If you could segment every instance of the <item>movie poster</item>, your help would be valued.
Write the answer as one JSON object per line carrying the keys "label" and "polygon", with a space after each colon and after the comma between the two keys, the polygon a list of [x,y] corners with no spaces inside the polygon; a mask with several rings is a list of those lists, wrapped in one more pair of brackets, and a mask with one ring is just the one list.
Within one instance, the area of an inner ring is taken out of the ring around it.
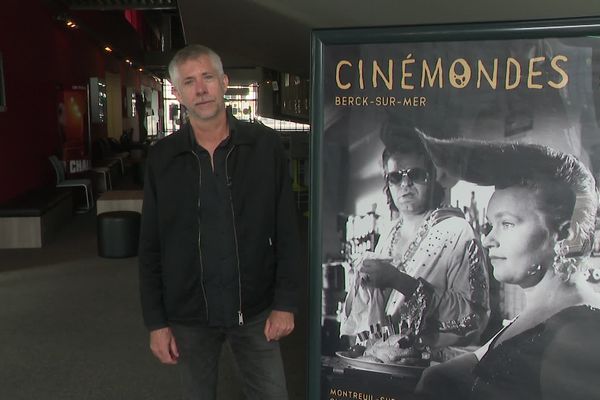
{"label": "movie poster", "polygon": [[61,90],[58,95],[58,109],[59,137],[61,148],[61,158],[65,165],[65,171],[68,178],[79,177],[91,168],[90,134],[88,124],[88,99],[87,88],[80,86],[73,86],[73,87]]}
{"label": "movie poster", "polygon": [[[320,284],[319,316],[310,323],[320,327],[319,390],[321,400],[382,400],[419,398],[413,393],[424,369],[480,348],[524,309],[526,300],[522,288],[493,267],[502,267],[503,257],[490,256],[490,248],[497,247],[488,236],[492,220],[509,229],[508,222],[494,220],[500,201],[493,205],[495,215],[488,215],[488,205],[498,186],[523,168],[523,180],[538,178],[532,171],[544,162],[531,161],[526,150],[505,158],[505,149],[488,156],[485,150],[428,147],[422,136],[452,141],[461,138],[485,142],[537,144],[574,156],[594,177],[598,177],[600,134],[600,41],[591,35],[539,34],[497,38],[489,34],[449,41],[449,35],[410,35],[410,28],[384,30],[380,36],[372,31],[316,32],[314,109],[313,172],[313,259],[312,272]],[[600,275],[593,270],[599,248],[597,241],[591,258],[586,258],[585,279],[592,285]],[[460,166],[443,168],[411,146],[415,139],[427,151],[437,151],[437,161]],[[542,281],[549,267],[540,265],[529,271],[532,282]],[[526,194],[508,208],[526,207]],[[398,278],[388,270],[395,268],[411,279]],[[538,244],[529,244],[525,251],[534,252]],[[399,154],[397,149],[404,146],[412,150]],[[413,137],[405,141],[397,136]]]}

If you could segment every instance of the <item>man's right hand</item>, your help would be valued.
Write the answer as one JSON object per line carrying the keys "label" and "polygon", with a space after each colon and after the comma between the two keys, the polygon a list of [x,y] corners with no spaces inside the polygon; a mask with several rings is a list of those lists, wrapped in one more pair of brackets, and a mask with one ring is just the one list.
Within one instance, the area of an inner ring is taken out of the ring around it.
{"label": "man's right hand", "polygon": [[164,364],[176,364],[179,357],[179,353],[177,347],[174,337],[169,327],[165,327],[150,332],[150,347],[154,355]]}

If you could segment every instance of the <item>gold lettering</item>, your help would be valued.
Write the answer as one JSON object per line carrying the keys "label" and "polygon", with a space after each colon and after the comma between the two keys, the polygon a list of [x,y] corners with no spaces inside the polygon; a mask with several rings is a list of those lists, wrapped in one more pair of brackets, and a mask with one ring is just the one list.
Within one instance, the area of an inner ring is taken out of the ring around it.
{"label": "gold lettering", "polygon": [[552,88],[559,89],[565,87],[568,83],[569,77],[565,70],[561,68],[558,64],[559,61],[565,62],[569,61],[567,57],[563,55],[558,55],[553,58],[551,62],[551,66],[554,70],[560,74],[562,79],[560,82],[556,82],[550,81],[548,82],[549,86],[554,87]]}
{"label": "gold lettering", "polygon": [[[515,58],[509,57],[508,59],[507,57],[506,71],[505,90],[512,90],[516,88],[520,84],[521,78],[521,67],[519,63]],[[512,72],[511,66],[514,67],[515,80],[511,84],[511,70]]]}
{"label": "gold lettering", "polygon": [[406,59],[402,61],[402,74],[401,85],[402,89],[414,89],[414,85],[408,84],[406,82],[406,78],[410,78],[414,75],[412,73],[407,71],[407,68],[408,64],[414,64],[416,60],[412,59],[412,54],[409,54],[406,58]]}
{"label": "gold lettering", "polygon": [[347,66],[352,67],[352,65],[349,61],[345,60],[342,60],[338,62],[336,69],[336,81],[338,88],[343,89],[341,90],[346,90],[351,88],[351,83],[347,83],[343,84],[340,79],[340,71],[342,67],[342,66],[346,65]]}
{"label": "gold lettering", "polygon": [[365,88],[364,84],[363,69],[363,60],[361,59],[360,58],[358,63],[359,73],[359,85],[360,89],[364,89]]}
{"label": "gold lettering", "polygon": [[481,60],[478,60],[478,73],[477,88],[481,88],[481,79],[483,75],[487,81],[492,89],[497,89],[498,62],[498,58],[495,58],[493,64],[493,69],[491,78],[483,63]]}
{"label": "gold lettering", "polygon": [[393,60],[388,58],[388,76],[386,77],[383,72],[380,68],[376,60],[373,61],[373,69],[372,80],[373,88],[378,88],[377,81],[377,76],[381,77],[388,90],[392,90],[393,78]]}
{"label": "gold lettering", "polygon": [[[336,88],[343,90],[358,88],[363,91],[369,86],[375,90],[383,84],[388,91],[394,90],[394,74],[401,73],[400,82],[396,82],[396,89],[411,90],[418,86],[418,71],[415,71],[415,64],[421,63],[420,88],[443,88],[445,79],[449,80],[451,87],[458,89],[466,88],[475,79],[473,68],[477,68],[476,89],[488,88],[495,90],[503,83],[498,81],[504,79],[504,89],[510,91],[526,84],[527,88],[541,90],[546,84],[555,89],[565,88],[569,81],[567,65],[568,59],[566,55],[556,55],[550,61],[547,56],[530,57],[527,66],[514,57],[507,57],[504,77],[500,68],[500,58],[480,59],[472,59],[472,66],[466,58],[457,58],[445,69],[442,56],[430,61],[416,58],[410,52],[402,60],[387,58],[383,60],[366,59],[338,60],[335,72]],[[366,105],[362,97],[335,97],[337,105]],[[394,105],[392,98],[377,98],[373,103],[377,105]],[[422,105],[423,101],[398,97],[398,105],[405,103]],[[544,83],[545,71],[543,67],[549,61],[552,69],[550,76]],[[398,62],[402,63],[400,72],[393,69],[399,67]],[[370,82],[364,82],[370,78]]]}
{"label": "gold lettering", "polygon": [[[450,69],[449,80],[451,85],[456,88],[463,88],[467,86],[471,78],[471,69],[469,65],[465,59],[460,58],[455,60],[451,65]],[[459,63],[462,68],[462,73],[457,73],[457,67]]]}
{"label": "gold lettering", "polygon": [[422,70],[421,87],[425,87],[425,81],[427,77],[429,86],[433,87],[436,79],[437,79],[439,88],[443,88],[443,79],[442,66],[442,62],[441,58],[438,58],[436,64],[433,75],[432,77],[427,60],[423,60],[422,66]]}
{"label": "gold lettering", "polygon": [[529,64],[529,70],[527,84],[528,88],[535,89],[541,89],[544,87],[540,84],[537,84],[533,83],[533,77],[542,75],[542,71],[537,71],[533,68],[535,68],[535,63],[543,62],[546,58],[543,56],[541,57],[535,57],[530,59]]}

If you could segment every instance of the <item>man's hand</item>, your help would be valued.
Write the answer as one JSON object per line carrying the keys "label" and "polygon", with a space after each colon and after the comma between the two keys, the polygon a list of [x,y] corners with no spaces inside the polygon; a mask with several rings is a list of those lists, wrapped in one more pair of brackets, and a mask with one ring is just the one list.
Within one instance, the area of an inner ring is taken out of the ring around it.
{"label": "man's hand", "polygon": [[177,362],[179,355],[175,339],[169,327],[165,327],[150,332],[150,347],[154,355],[164,364],[177,364]]}
{"label": "man's hand", "polygon": [[363,283],[369,286],[382,289],[390,288],[400,292],[406,296],[412,295],[418,286],[418,280],[395,268],[388,259],[367,259],[363,261],[362,266],[359,272],[361,274]]}
{"label": "man's hand", "polygon": [[395,288],[395,283],[397,280],[400,273],[391,263],[391,259],[364,259],[360,271],[362,278],[363,276],[363,281],[366,285],[383,289],[391,287],[391,288]]}
{"label": "man's hand", "polygon": [[281,311],[273,310],[269,316],[265,324],[264,333],[267,341],[278,340],[288,335],[293,331],[294,327],[294,314],[290,312]]}

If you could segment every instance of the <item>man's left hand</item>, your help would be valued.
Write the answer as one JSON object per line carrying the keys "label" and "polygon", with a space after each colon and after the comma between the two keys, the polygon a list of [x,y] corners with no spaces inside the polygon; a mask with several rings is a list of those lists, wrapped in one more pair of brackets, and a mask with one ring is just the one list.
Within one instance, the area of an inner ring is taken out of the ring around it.
{"label": "man's left hand", "polygon": [[265,324],[264,333],[267,341],[278,340],[288,335],[293,331],[294,327],[294,313],[282,311],[272,310]]}

